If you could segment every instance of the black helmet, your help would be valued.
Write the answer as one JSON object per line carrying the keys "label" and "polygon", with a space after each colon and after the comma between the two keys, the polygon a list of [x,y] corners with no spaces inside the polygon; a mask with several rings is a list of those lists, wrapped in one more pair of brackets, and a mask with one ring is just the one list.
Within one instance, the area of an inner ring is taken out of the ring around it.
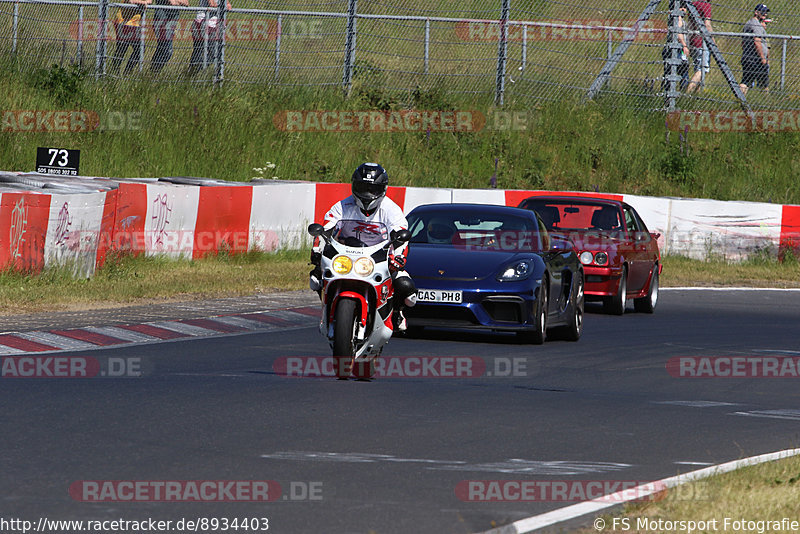
{"label": "black helmet", "polygon": [[352,193],[360,209],[367,215],[375,211],[379,206],[386,194],[388,183],[388,176],[385,170],[381,165],[373,163],[362,163],[355,171],[352,176]]}

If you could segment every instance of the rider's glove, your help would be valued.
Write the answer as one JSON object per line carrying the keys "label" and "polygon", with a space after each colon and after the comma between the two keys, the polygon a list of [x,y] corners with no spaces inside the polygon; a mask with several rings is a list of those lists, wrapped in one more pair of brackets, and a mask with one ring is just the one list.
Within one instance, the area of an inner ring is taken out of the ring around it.
{"label": "rider's glove", "polygon": [[310,258],[310,263],[313,265],[317,266],[321,265],[321,253],[312,251]]}
{"label": "rider's glove", "polygon": [[389,255],[389,267],[390,271],[395,272],[400,271],[404,269],[406,264],[406,260],[405,256],[401,255]]}

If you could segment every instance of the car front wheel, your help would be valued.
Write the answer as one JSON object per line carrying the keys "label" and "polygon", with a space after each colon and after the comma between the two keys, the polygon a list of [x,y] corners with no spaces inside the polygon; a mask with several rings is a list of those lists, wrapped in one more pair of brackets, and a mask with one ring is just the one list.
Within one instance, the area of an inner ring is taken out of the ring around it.
{"label": "car front wheel", "polygon": [[543,278],[540,286],[539,297],[536,303],[534,323],[533,329],[518,333],[518,336],[525,342],[539,345],[544,343],[547,331],[547,318],[548,302],[547,279]]}
{"label": "car front wheel", "polygon": [[624,315],[627,298],[627,266],[623,266],[623,270],[620,279],[619,287],[617,293],[610,297],[606,297],[604,301],[604,305],[607,312],[614,315]]}
{"label": "car front wheel", "polygon": [[572,296],[572,304],[573,308],[569,324],[563,327],[562,334],[564,339],[570,341],[577,341],[580,339],[582,332],[584,309],[584,284],[582,274],[578,273],[576,276],[575,290]]}
{"label": "car front wheel", "polygon": [[634,307],[637,312],[648,313],[653,313],[658,301],[659,283],[659,274],[658,272],[659,268],[658,264],[655,264],[650,283],[648,293],[645,297],[634,299]]}

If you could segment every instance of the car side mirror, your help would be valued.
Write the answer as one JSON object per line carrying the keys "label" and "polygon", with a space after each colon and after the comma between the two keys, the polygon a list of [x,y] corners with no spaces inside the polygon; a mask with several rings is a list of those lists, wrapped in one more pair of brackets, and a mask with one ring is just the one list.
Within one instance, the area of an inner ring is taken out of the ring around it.
{"label": "car side mirror", "polygon": [[635,240],[638,242],[647,242],[651,240],[651,235],[647,232],[641,232],[641,231],[635,233]]}
{"label": "car side mirror", "polygon": [[550,250],[564,252],[574,249],[574,245],[571,240],[565,238],[553,236],[551,233],[551,243]]}

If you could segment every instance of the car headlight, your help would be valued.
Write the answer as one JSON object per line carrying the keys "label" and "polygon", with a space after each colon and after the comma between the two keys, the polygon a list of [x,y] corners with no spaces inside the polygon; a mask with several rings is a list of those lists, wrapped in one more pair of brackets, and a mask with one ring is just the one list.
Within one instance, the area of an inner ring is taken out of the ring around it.
{"label": "car headlight", "polygon": [[333,260],[332,265],[333,270],[338,274],[342,275],[350,272],[352,268],[353,263],[350,257],[344,256],[338,256]]}
{"label": "car headlight", "polygon": [[587,265],[591,264],[593,260],[593,256],[591,252],[587,251],[585,251],[580,254],[579,258],[581,263],[585,265]]}
{"label": "car headlight", "polygon": [[503,281],[513,281],[522,280],[528,278],[533,271],[533,266],[528,260],[521,260],[510,265],[498,276],[498,280]]}
{"label": "car headlight", "polygon": [[595,254],[594,259],[595,263],[602,266],[607,264],[608,262],[608,255],[604,252],[599,252]]}
{"label": "car headlight", "polygon": [[367,276],[373,272],[374,266],[373,262],[370,258],[364,257],[360,257],[354,264],[353,269],[355,273],[361,276]]}

